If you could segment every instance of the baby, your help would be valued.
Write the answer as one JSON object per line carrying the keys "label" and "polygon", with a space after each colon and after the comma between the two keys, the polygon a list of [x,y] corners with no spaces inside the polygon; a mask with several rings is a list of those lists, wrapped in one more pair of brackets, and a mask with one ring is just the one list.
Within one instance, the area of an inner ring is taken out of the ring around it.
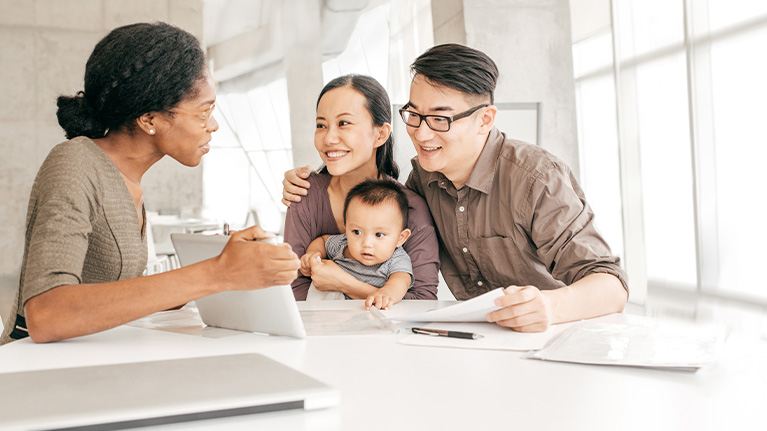
{"label": "baby", "polygon": [[358,280],[379,288],[366,298],[366,308],[373,306],[380,309],[387,309],[402,299],[413,283],[413,272],[410,258],[402,247],[412,232],[407,228],[408,218],[408,199],[397,183],[387,180],[366,180],[351,189],[345,200],[343,215],[345,233],[338,235],[324,235],[311,242],[301,260],[301,273],[308,277],[312,276],[312,268],[323,263],[321,259],[330,259]]}

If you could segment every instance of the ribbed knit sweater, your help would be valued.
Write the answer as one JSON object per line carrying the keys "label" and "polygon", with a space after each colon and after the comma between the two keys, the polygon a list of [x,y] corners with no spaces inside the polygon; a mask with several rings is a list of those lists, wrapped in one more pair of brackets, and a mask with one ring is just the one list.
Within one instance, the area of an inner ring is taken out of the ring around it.
{"label": "ribbed knit sweater", "polygon": [[118,169],[103,151],[90,138],[78,137],[60,144],[53,148],[42,165],[33,184],[27,212],[25,244],[18,291],[10,314],[5,320],[0,345],[25,336],[24,305],[28,299],[59,286],[86,283],[102,283],[137,277],[144,271],[147,261],[147,246],[130,193]]}

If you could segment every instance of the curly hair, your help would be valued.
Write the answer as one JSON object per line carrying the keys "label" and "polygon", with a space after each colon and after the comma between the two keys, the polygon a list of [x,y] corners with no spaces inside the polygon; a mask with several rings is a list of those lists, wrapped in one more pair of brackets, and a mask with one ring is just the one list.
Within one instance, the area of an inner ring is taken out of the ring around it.
{"label": "curly hair", "polygon": [[204,78],[206,68],[205,55],[198,40],[191,34],[177,27],[161,22],[131,24],[114,29],[96,45],[87,62],[84,80],[84,90],[73,96],[60,96],[57,100],[57,118],[68,140],[79,135],[94,139],[104,137],[109,130],[132,129],[133,125],[128,122],[148,112],[165,112],[186,98],[195,96],[198,82]]}

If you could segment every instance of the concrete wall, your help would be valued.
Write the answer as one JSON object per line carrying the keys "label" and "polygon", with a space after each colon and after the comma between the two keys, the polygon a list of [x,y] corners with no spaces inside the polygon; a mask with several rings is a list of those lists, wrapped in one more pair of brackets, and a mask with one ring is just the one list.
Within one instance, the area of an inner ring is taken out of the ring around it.
{"label": "concrete wall", "polygon": [[575,94],[573,72],[569,0],[467,0],[464,12],[467,44],[483,51],[496,61],[501,73],[496,93],[496,102],[542,102],[541,145],[567,162],[577,177],[579,172]]}
{"label": "concrete wall", "polygon": [[432,7],[435,44],[452,42],[463,43],[487,53],[497,64],[500,70],[500,76],[496,92],[496,103],[511,103],[542,102],[542,132],[539,140],[542,146],[566,161],[577,176],[579,169],[574,81],[573,76],[570,12],[568,0],[432,0]]}
{"label": "concrete wall", "polygon": [[[26,208],[32,183],[40,165],[52,147],[65,139],[56,119],[56,97],[61,94],[71,95],[82,89],[85,63],[96,43],[114,27],[140,21],[164,21],[180,26],[198,37],[202,36],[202,0],[35,0],[0,0],[0,107],[0,125],[4,138],[0,145],[0,239],[0,275],[16,275],[22,258]],[[173,160],[163,160],[148,171],[143,181],[147,208],[151,210],[182,210],[192,213],[201,206],[202,170],[185,168]]]}
{"label": "concrete wall", "polygon": [[447,43],[453,43],[466,44],[466,34],[464,10],[464,0],[433,0],[431,3],[432,22],[434,34],[434,44],[437,45]]}

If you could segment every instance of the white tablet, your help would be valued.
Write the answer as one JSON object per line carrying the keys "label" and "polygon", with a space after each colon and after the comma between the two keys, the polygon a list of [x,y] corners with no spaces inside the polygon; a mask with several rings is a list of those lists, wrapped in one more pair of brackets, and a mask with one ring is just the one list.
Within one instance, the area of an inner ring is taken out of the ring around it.
{"label": "white tablet", "polygon": [[[195,301],[202,320],[206,325],[244,331],[305,338],[306,334],[294,296],[290,285],[281,285],[257,290],[221,292],[201,298]],[[219,235],[185,234],[174,233],[171,237],[180,265],[187,266],[214,257],[220,254],[230,237]]]}

